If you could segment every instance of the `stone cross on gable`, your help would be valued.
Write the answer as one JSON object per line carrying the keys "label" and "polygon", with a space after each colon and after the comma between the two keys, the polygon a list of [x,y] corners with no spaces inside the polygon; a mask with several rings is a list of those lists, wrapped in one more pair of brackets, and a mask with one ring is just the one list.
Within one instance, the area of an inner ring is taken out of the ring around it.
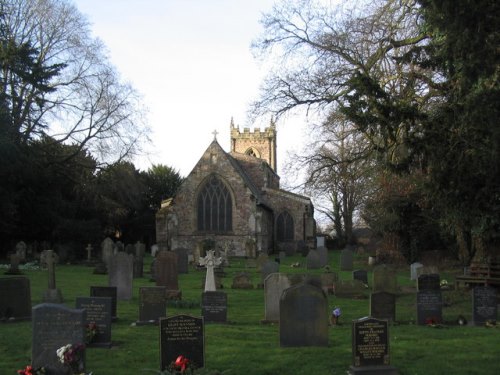
{"label": "stone cross on gable", "polygon": [[216,258],[214,254],[215,254],[214,250],[209,250],[206,257],[200,258],[199,264],[206,267],[207,269],[205,284],[205,291],[216,291],[215,277],[214,272],[214,267],[219,266],[222,262],[221,258]]}
{"label": "stone cross on gable", "polygon": [[217,130],[215,130],[211,133],[214,135],[214,140],[218,139],[217,138],[217,134],[218,134]]}

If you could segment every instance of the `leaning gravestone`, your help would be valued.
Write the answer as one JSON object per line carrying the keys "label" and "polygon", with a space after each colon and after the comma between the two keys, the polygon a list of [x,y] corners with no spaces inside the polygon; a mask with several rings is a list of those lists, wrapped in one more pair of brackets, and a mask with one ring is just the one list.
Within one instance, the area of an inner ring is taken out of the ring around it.
{"label": "leaning gravestone", "polygon": [[[72,375],[68,368],[59,362],[56,352],[59,348],[69,344],[76,345],[83,345],[85,342],[85,329],[86,311],[82,309],[71,309],[59,304],[44,303],[33,307],[32,312],[33,319],[32,324],[32,366],[35,368],[44,367],[47,374],[62,375]],[[83,351],[81,360],[79,363],[79,373],[85,371],[85,356]]]}
{"label": "leaning gravestone", "polygon": [[166,287],[167,291],[167,299],[180,299],[180,293],[178,281],[178,265],[177,254],[171,251],[167,251],[163,250],[158,253],[156,257],[155,270],[156,286],[162,286]]}
{"label": "leaning gravestone", "polygon": [[225,323],[227,320],[227,296],[225,292],[219,291],[206,291],[202,293],[202,315],[205,322],[210,322]]}
{"label": "leaning gravestone", "polygon": [[306,260],[306,268],[309,269],[317,269],[321,268],[321,261],[318,252],[315,250],[311,249],[307,255]]}
{"label": "leaning gravestone", "polygon": [[417,324],[422,325],[433,323],[442,323],[442,296],[440,290],[424,290],[417,292]]}
{"label": "leaning gravestone", "polygon": [[497,302],[496,289],[492,287],[488,286],[478,286],[473,288],[472,298],[473,314],[473,321],[474,325],[483,325],[487,320],[496,321],[498,313],[498,306]]}
{"label": "leaning gravestone", "polygon": [[373,292],[370,297],[370,316],[379,319],[383,319],[394,322],[396,314],[396,299],[394,294],[386,292]]}
{"label": "leaning gravestone", "polygon": [[345,249],[341,251],[340,262],[340,270],[343,271],[352,271],[353,269],[353,253],[350,249]]}
{"label": "leaning gravestone", "polygon": [[111,318],[113,322],[117,320],[117,287],[97,286],[90,286],[90,297],[107,297],[111,299]]}
{"label": "leaning gravestone", "polygon": [[31,319],[31,301],[30,280],[25,277],[9,277],[7,278],[0,278],[0,321],[8,321],[27,320]]}
{"label": "leaning gravestone", "polygon": [[378,374],[383,375],[395,375],[400,373],[390,364],[389,336],[388,327],[388,322],[385,320],[376,319],[372,317],[366,317],[352,322],[352,364],[349,369],[348,373],[355,375],[367,374],[374,375]]}
{"label": "leaning gravestone", "polygon": [[362,269],[353,271],[353,280],[358,280],[362,282],[362,283],[366,285],[368,284],[368,280],[367,271],[365,270],[360,270]]}
{"label": "leaning gravestone", "polygon": [[418,291],[429,290],[440,290],[440,276],[437,274],[423,274],[418,277],[417,282],[417,289]]}
{"label": "leaning gravestone", "polygon": [[187,315],[178,315],[160,319],[160,371],[164,370],[181,355],[187,359],[198,368],[203,368],[205,363],[204,338],[204,325],[203,318],[199,318]]}
{"label": "leaning gravestone", "polygon": [[177,254],[178,264],[178,273],[181,274],[187,274],[189,270],[188,254],[188,250],[184,248],[178,248],[173,251]]}
{"label": "leaning gravestone", "polygon": [[166,301],[166,287],[139,287],[139,319],[136,323],[137,325],[158,324],[160,318],[166,317],[166,310],[167,306]]}
{"label": "leaning gravestone", "polygon": [[265,311],[265,315],[263,323],[275,323],[279,321],[280,315],[279,302],[283,291],[291,286],[291,283],[289,279],[285,274],[277,273],[270,273],[266,278],[264,282]]}
{"label": "leaning gravestone", "polygon": [[418,269],[422,268],[423,266],[424,265],[418,262],[415,262],[410,265],[410,279],[413,280],[417,280],[418,276]]}
{"label": "leaning gravestone", "polygon": [[96,324],[97,330],[95,335],[90,342],[87,342],[87,346],[92,347],[108,348],[111,347],[111,326],[112,318],[111,313],[112,303],[112,299],[108,297],[76,297],[76,309],[86,309],[86,317],[85,324],[87,328],[92,324]]}
{"label": "leaning gravestone", "polygon": [[279,329],[280,347],[324,346],[328,346],[328,330],[327,297],[321,288],[307,283],[301,283],[284,290],[280,298],[280,303],[279,307],[280,311]]}
{"label": "leaning gravestone", "polygon": [[133,284],[133,255],[123,252],[119,252],[111,258],[109,264],[109,274],[108,285],[113,286],[117,288],[117,300],[129,300],[132,298]]}
{"label": "leaning gravestone", "polygon": [[373,270],[372,281],[372,288],[373,292],[382,291],[391,293],[396,294],[398,290],[396,273],[393,267],[389,266],[385,264],[380,264],[382,265],[375,266]]}

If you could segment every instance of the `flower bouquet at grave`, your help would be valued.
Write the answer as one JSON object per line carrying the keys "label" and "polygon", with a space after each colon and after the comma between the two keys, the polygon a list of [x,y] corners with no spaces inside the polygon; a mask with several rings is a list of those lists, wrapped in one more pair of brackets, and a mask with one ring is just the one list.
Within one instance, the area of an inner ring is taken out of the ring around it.
{"label": "flower bouquet at grave", "polygon": [[17,373],[19,375],[43,375],[46,373],[44,368],[43,367],[34,369],[31,365],[27,365],[25,369],[18,370]]}
{"label": "flower bouquet at grave", "polygon": [[94,322],[92,322],[86,325],[86,343],[87,345],[93,342],[95,336],[97,335],[98,331],[98,327],[96,323]]}
{"label": "flower bouquet at grave", "polygon": [[337,325],[340,323],[338,322],[341,315],[341,311],[340,307],[334,307],[333,312],[332,310],[331,320],[331,324],[333,325]]}
{"label": "flower bouquet at grave", "polygon": [[194,372],[196,368],[195,364],[193,363],[187,358],[184,356],[180,355],[175,359],[177,360],[173,361],[167,369],[167,374],[190,374],[190,375],[194,374]]}
{"label": "flower bouquet at grave", "polygon": [[83,356],[85,348],[84,344],[77,344],[73,345],[71,344],[67,344],[56,351],[59,361],[65,366],[71,370],[71,375],[85,375],[83,368]]}

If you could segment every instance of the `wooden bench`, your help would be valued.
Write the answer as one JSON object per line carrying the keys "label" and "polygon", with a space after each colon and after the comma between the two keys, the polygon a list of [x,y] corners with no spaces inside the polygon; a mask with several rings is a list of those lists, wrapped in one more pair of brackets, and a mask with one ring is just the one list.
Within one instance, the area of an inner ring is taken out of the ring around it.
{"label": "wooden bench", "polygon": [[495,262],[489,263],[480,263],[474,262],[469,266],[469,275],[462,275],[456,276],[455,281],[455,287],[458,288],[462,283],[464,286],[487,285],[500,286],[500,263]]}

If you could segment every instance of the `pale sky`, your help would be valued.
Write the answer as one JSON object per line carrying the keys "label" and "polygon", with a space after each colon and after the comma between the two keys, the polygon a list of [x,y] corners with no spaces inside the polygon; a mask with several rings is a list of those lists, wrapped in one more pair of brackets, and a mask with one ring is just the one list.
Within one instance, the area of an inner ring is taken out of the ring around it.
{"label": "pale sky", "polygon": [[[153,143],[149,156],[134,161],[136,167],[143,170],[149,168],[152,163],[168,165],[179,171],[182,176],[187,176],[213,139],[213,130],[218,131],[217,140],[225,150],[229,152],[229,125],[232,117],[242,131],[244,126],[251,128],[255,125],[247,122],[248,104],[257,98],[259,86],[265,74],[260,62],[253,57],[250,48],[251,42],[259,36],[262,28],[259,22],[262,13],[270,10],[275,0],[74,0],[74,4],[90,21],[93,35],[103,41],[109,52],[110,59],[124,81],[130,82],[143,97],[144,104],[149,109],[148,122],[152,130],[151,138]],[[305,127],[305,120],[296,119],[278,122],[278,173],[282,172],[287,152],[299,146]],[[269,123],[269,118],[256,125],[262,128]]]}

